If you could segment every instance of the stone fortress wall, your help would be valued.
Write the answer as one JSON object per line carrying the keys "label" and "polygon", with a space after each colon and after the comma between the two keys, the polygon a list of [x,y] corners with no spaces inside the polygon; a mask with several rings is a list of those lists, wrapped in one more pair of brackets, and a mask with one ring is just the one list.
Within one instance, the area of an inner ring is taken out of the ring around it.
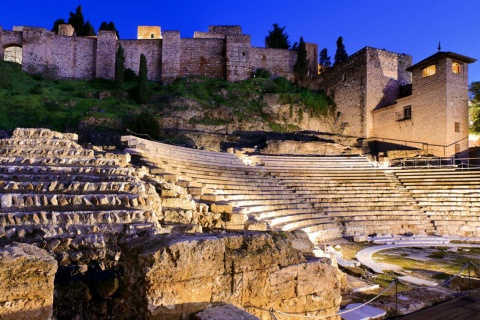
{"label": "stone fortress wall", "polygon": [[[99,31],[97,37],[75,37],[69,28],[61,28],[58,35],[41,28],[25,27],[16,28],[12,31],[0,29],[0,59],[3,60],[5,49],[13,46],[22,48],[22,69],[30,73],[43,72],[50,72],[57,78],[73,79],[114,78],[114,64],[116,51],[120,43],[125,50],[126,67],[138,72],[140,56],[143,52],[147,59],[149,79],[155,81],[170,82],[179,77],[195,75],[223,78],[229,81],[237,81],[249,78],[252,72],[259,68],[265,68],[275,75],[293,79],[293,67],[296,62],[296,52],[292,50],[261,48],[251,47],[251,36],[243,34],[240,26],[211,26],[208,32],[195,32],[194,38],[181,38],[179,31],[161,31],[159,27],[141,26],[138,30],[138,40],[118,40],[113,31]],[[311,74],[317,74],[317,65],[318,45],[307,42],[307,50],[310,61]]]}
{"label": "stone fortress wall", "polygon": [[373,110],[379,107],[392,104],[398,96],[400,86],[411,83],[411,74],[404,70],[412,64],[412,57],[405,54],[400,54],[370,47],[365,48],[350,56],[348,60],[323,72],[315,81],[315,87],[322,89],[330,96],[334,97],[337,109],[341,114],[341,121],[348,123],[346,134],[356,136],[369,137],[373,136]]}
{"label": "stone fortress wall", "polygon": [[[468,65],[476,60],[451,52],[439,52],[412,66],[412,56],[405,54],[400,54],[370,47],[366,47],[351,56],[344,62],[324,71],[313,81],[312,88],[324,90],[334,100],[339,121],[345,125],[344,134],[355,136],[402,146],[421,149],[426,153],[438,156],[450,156],[468,150]],[[428,66],[435,66],[436,72],[430,76],[423,74]],[[405,114],[405,108],[409,108],[410,112]],[[458,70],[453,71],[455,63]]]}

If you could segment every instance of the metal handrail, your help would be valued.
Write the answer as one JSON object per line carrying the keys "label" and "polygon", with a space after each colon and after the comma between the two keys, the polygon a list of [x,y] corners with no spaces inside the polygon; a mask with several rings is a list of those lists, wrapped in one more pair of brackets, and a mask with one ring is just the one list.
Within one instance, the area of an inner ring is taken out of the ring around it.
{"label": "metal handrail", "polygon": [[375,137],[370,137],[367,139],[372,140],[378,140],[382,142],[398,142],[403,143],[406,147],[408,143],[413,144],[422,145],[422,149],[423,151],[425,146],[426,146],[427,153],[428,151],[429,146],[443,148],[444,154],[445,157],[446,153],[446,148],[450,147],[458,143],[469,139],[469,136],[467,136],[463,138],[451,143],[447,145],[434,144],[426,142],[418,141],[406,140],[389,138]]}
{"label": "metal handrail", "polygon": [[[459,168],[462,170],[471,170],[480,169],[480,165],[475,164],[480,162],[480,158],[472,158],[474,157],[466,158],[458,158],[451,156],[453,157],[431,157],[411,158],[407,158],[400,160],[401,167],[404,168],[408,167],[419,168],[433,168],[452,167]],[[474,159],[476,161],[470,161]]]}

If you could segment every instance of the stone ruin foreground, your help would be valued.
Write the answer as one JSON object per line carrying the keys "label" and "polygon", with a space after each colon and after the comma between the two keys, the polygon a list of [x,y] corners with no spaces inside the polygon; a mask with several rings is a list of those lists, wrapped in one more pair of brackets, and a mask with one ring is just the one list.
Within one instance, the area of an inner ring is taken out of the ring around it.
{"label": "stone ruin foreground", "polygon": [[16,129],[12,137],[0,141],[0,319],[96,318],[127,319],[183,319],[203,310],[196,318],[209,317],[216,310],[249,314],[252,318],[268,319],[270,308],[303,314],[333,314],[339,309],[341,274],[330,259],[313,257],[311,244],[305,234],[249,231],[225,233],[226,215],[210,209],[215,206],[197,200],[189,191],[189,186],[162,174],[151,174],[162,170],[130,165],[130,154],[107,153],[98,148],[86,149],[78,145],[75,134],[63,134],[44,129]]}
{"label": "stone ruin foreground", "polygon": [[312,243],[323,243],[342,236],[363,236],[371,234],[428,234],[478,238],[480,234],[480,171],[460,171],[454,167],[438,169],[383,169],[375,167],[366,157],[310,157],[249,155],[212,152],[172,146],[128,136],[122,137],[126,153],[110,153],[96,147],[86,149],[79,145],[75,134],[63,134],[46,129],[16,129],[12,137],[0,141],[0,319],[94,318],[129,319],[186,319],[194,314],[197,319],[212,319],[222,313],[270,320],[269,308],[302,315],[332,315],[339,310],[342,275],[330,258],[314,258]]}

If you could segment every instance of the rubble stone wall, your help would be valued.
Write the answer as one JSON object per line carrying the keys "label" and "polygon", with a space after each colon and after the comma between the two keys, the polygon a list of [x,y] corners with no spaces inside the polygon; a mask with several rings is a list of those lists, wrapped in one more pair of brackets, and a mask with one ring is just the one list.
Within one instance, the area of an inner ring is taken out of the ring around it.
{"label": "rubble stone wall", "polygon": [[222,39],[207,39],[183,38],[181,41],[180,55],[181,53],[180,70],[180,77],[195,75],[218,78],[225,78],[225,41]]}
{"label": "rubble stone wall", "polygon": [[125,52],[125,69],[131,69],[138,75],[139,71],[141,54],[145,55],[147,61],[148,77],[150,80],[157,81],[161,80],[162,47],[162,40],[155,39],[153,40],[144,40],[140,41],[134,40],[123,40],[119,41]]}

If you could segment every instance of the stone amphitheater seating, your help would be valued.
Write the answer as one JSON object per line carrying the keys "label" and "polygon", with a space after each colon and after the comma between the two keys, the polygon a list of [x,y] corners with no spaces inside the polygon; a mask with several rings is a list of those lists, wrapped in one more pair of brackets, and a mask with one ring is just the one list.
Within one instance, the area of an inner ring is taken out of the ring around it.
{"label": "stone amphitheater seating", "polygon": [[323,214],[334,218],[343,225],[343,234],[349,236],[358,234],[389,233],[397,234],[412,233],[420,234],[433,232],[433,227],[425,214],[407,192],[402,189],[391,174],[373,167],[365,157],[332,157],[316,158],[290,157],[256,156],[257,162],[261,162],[278,179],[288,186],[294,188],[321,210]]}
{"label": "stone amphitheater seating", "polygon": [[185,148],[157,143],[129,136],[123,138],[130,148],[130,152],[141,154],[156,173],[184,185],[190,189],[200,201],[210,204],[213,210],[227,214],[230,220],[227,224],[227,228],[294,230],[302,229],[307,232],[313,241],[323,241],[343,235],[350,236],[362,234],[436,234],[439,230],[425,210],[391,170],[385,170],[373,167],[367,158],[358,156],[342,157],[268,156],[257,155],[247,158],[255,166],[246,166],[242,159],[233,154],[212,152]]}
{"label": "stone amphitheater seating", "polygon": [[439,169],[415,169],[397,170],[395,173],[402,185],[410,192],[412,196],[433,223],[435,227],[436,232],[443,235],[447,235],[467,237],[480,237],[480,170],[461,170],[453,168],[441,168]]}
{"label": "stone amphitheater seating", "polygon": [[11,139],[0,139],[0,243],[14,241],[29,242],[48,241],[47,246],[52,249],[59,244],[58,239],[75,239],[79,243],[90,243],[94,246],[103,246],[110,236],[148,232],[155,233],[159,228],[155,210],[160,200],[152,188],[141,181],[129,163],[129,155],[119,154],[95,154],[93,150],[86,150],[76,143],[76,136],[72,134],[62,134],[46,129],[16,129]]}

